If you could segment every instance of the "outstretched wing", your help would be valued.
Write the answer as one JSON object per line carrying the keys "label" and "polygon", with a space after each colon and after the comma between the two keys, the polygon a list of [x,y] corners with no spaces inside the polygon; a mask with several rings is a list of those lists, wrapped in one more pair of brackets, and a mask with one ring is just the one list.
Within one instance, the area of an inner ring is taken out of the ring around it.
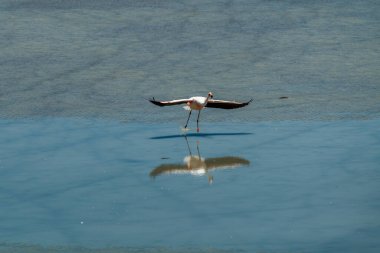
{"label": "outstretched wing", "polygon": [[154,99],[154,96],[153,98],[149,100],[152,103],[158,106],[169,106],[173,105],[184,104],[190,101],[189,99],[182,99],[167,101],[158,101]]}
{"label": "outstretched wing", "polygon": [[184,164],[162,164],[151,171],[150,174],[151,177],[155,177],[160,175],[163,174],[177,174],[186,173],[184,172],[188,171],[187,166]]}
{"label": "outstretched wing", "polygon": [[217,100],[209,99],[206,105],[206,107],[214,108],[229,109],[234,109],[246,106],[250,103],[253,99],[252,99],[247,102],[239,102],[233,101]]}
{"label": "outstretched wing", "polygon": [[246,166],[250,164],[250,161],[247,160],[243,158],[237,157],[225,156],[227,157],[209,158],[205,160],[206,166],[208,170],[217,169],[229,168],[233,168],[241,166]]}

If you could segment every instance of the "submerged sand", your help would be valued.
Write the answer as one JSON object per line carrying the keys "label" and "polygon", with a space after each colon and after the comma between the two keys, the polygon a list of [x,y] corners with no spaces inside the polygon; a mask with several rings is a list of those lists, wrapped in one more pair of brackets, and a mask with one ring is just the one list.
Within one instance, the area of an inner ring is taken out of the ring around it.
{"label": "submerged sand", "polygon": [[[212,91],[217,99],[245,101],[254,98],[251,108],[230,112],[222,112],[215,110],[202,116],[205,121],[231,121],[306,120],[369,119],[380,117],[380,61],[380,37],[379,20],[380,6],[377,1],[326,1],[322,3],[307,1],[201,1],[181,2],[168,0],[162,1],[93,1],[89,0],[71,1],[44,0],[22,1],[4,0],[0,8],[0,117],[5,118],[37,117],[41,116],[105,118],[131,122],[163,122],[184,120],[184,115],[176,109],[158,110],[144,100],[153,96],[159,99],[187,98]],[[289,99],[277,99],[285,96]]]}

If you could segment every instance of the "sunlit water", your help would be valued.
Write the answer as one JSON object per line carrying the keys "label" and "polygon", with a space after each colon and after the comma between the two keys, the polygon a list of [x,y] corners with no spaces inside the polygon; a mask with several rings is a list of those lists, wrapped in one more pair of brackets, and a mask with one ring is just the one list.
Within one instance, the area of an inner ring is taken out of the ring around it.
{"label": "sunlit water", "polygon": [[[0,7],[0,252],[303,252],[379,252],[380,218],[380,136],[379,5],[377,1],[241,1],[114,1],[2,0]],[[216,99],[254,100],[248,107],[229,111],[208,108],[201,113],[200,134],[196,134],[195,113],[189,124],[190,130],[185,138],[181,129],[188,114],[180,107],[159,108],[149,103],[146,98],[169,99],[205,95],[212,90]]]}
{"label": "sunlit water", "polygon": [[[57,116],[101,117],[128,121],[153,122],[179,119],[174,108],[157,113],[143,98],[155,97],[159,99],[184,98],[195,95],[206,95],[208,91],[213,91],[216,99],[255,100],[254,109],[245,112],[237,111],[231,114],[219,111],[205,117],[211,121],[239,120],[340,119],[363,119],[380,116],[380,93],[379,89],[380,71],[380,36],[379,21],[380,5],[378,1],[327,1],[321,2],[299,1],[189,1],[156,0],[128,1],[83,0],[73,1],[48,0],[10,1],[2,0],[0,7],[0,117]],[[286,95],[289,99],[277,100]]]}
{"label": "sunlit water", "polygon": [[[47,119],[43,120],[2,120],[0,144],[2,148],[1,163],[1,237],[3,242],[18,242],[46,245],[77,245],[91,247],[103,247],[112,246],[239,249],[243,250],[316,252],[356,251],[378,249],[379,221],[379,156],[380,136],[377,129],[380,120],[332,122],[289,122],[238,124],[207,124],[203,126],[204,134],[196,135],[192,134],[186,139],[180,135],[171,135],[179,131],[174,124],[129,124],[88,120]],[[171,164],[181,165],[188,154],[198,155],[206,159],[233,156],[247,160],[250,164],[234,168],[215,169],[207,174],[164,174],[153,177],[149,174],[160,165]],[[213,178],[211,185],[208,176]]]}

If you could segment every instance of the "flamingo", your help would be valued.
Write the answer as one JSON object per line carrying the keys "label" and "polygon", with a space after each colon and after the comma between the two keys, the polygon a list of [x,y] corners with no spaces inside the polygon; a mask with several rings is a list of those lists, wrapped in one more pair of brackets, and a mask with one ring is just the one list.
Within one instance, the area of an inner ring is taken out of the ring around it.
{"label": "flamingo", "polygon": [[194,176],[200,176],[207,175],[210,185],[213,181],[213,176],[209,175],[209,172],[220,169],[232,169],[243,166],[247,166],[251,163],[249,161],[243,158],[231,156],[220,157],[204,159],[203,157],[195,156],[186,156],[184,159],[184,164],[162,164],[154,169],[150,172],[150,176],[154,178],[160,175],[167,174],[190,174]]}
{"label": "flamingo", "polygon": [[201,156],[199,149],[199,141],[197,141],[197,155],[192,154],[188,140],[185,134],[185,138],[189,154],[189,155],[184,157],[183,164],[162,164],[154,169],[150,172],[150,176],[154,178],[160,175],[167,174],[190,174],[194,176],[200,176],[207,175],[209,184],[213,184],[213,176],[209,172],[214,170],[225,169],[233,169],[239,167],[245,166],[249,166],[250,161],[243,158],[233,156],[229,156],[210,158],[205,158]]}
{"label": "flamingo", "polygon": [[246,106],[252,101],[252,99],[247,102],[241,102],[221,100],[214,100],[212,92],[209,92],[207,97],[197,96],[186,99],[178,99],[167,101],[158,101],[153,98],[148,101],[156,105],[161,107],[165,106],[169,106],[181,104],[186,104],[183,109],[189,110],[189,113],[184,129],[186,129],[192,112],[192,110],[198,110],[197,123],[197,132],[199,132],[199,118],[201,110],[207,107],[213,108],[230,109],[234,109]]}

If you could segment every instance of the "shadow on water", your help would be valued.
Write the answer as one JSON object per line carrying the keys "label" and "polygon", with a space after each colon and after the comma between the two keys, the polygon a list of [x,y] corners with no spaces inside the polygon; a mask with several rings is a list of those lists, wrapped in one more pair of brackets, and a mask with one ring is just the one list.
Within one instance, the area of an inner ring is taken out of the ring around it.
{"label": "shadow on water", "polygon": [[250,135],[253,133],[242,132],[238,132],[236,133],[197,133],[183,134],[173,135],[157,136],[149,138],[151,139],[168,139],[175,138],[192,137],[203,137],[208,138],[206,137],[221,136],[239,136],[246,135]]}
{"label": "shadow on water", "polygon": [[199,141],[197,141],[197,154],[193,155],[186,135],[182,135],[186,141],[187,146],[189,155],[185,156],[183,163],[167,164],[162,164],[158,166],[151,171],[149,175],[154,178],[160,175],[169,174],[189,174],[195,176],[207,176],[209,184],[212,184],[214,179],[210,172],[215,170],[226,169],[232,169],[244,166],[249,166],[250,162],[249,160],[240,157],[232,156],[227,156],[211,158],[205,158],[201,156],[199,146]]}

